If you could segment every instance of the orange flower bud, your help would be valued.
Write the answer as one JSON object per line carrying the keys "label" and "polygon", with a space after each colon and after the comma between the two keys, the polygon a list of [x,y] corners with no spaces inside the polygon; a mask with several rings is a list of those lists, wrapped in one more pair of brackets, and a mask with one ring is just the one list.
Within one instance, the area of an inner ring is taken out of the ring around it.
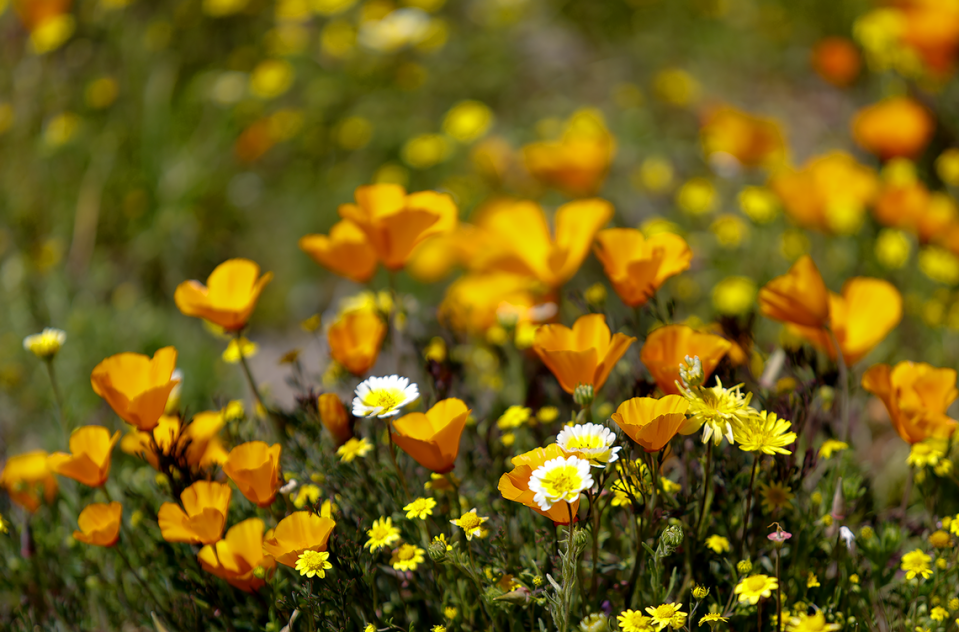
{"label": "orange flower bud", "polygon": [[101,426],[89,425],[75,429],[69,440],[71,454],[60,452],[49,455],[48,462],[50,469],[58,474],[71,478],[90,487],[100,487],[106,482],[110,470],[112,450],[120,438],[120,431],[114,433],[112,437],[107,429]]}
{"label": "orange flower bud", "polygon": [[152,359],[144,355],[132,353],[121,353],[105,359],[95,367],[91,375],[92,389],[108,403],[119,417],[143,431],[149,431],[156,427],[159,419],[163,413],[170,393],[180,380],[171,378],[176,364],[177,352],[174,347],[165,347],[156,351]]}
{"label": "orange flower bud", "polygon": [[182,507],[174,503],[163,503],[158,513],[158,521],[162,537],[169,542],[184,542],[194,544],[210,544],[219,540],[225,527],[232,491],[228,485],[214,482],[197,481],[185,489],[180,496]]}
{"label": "orange flower bud", "polygon": [[692,252],[682,237],[671,233],[659,233],[647,239],[640,230],[623,228],[601,230],[596,236],[594,251],[614,289],[627,306],[634,307],[643,305],[654,295],[667,279],[689,268],[692,257]]}
{"label": "orange flower bud", "polygon": [[731,349],[732,343],[720,336],[698,332],[685,325],[668,325],[657,329],[649,334],[641,351],[640,359],[650,372],[660,389],[666,394],[679,394],[679,389],[676,384],[680,379],[679,369],[686,356],[699,357],[703,368],[704,380],[708,379],[720,361]]}
{"label": "orange flower bud", "polygon": [[11,500],[31,512],[35,512],[39,508],[41,496],[48,503],[54,499],[58,490],[57,480],[50,470],[48,464],[48,454],[44,451],[40,450],[17,455],[9,458],[0,474],[0,485],[6,489]]}
{"label": "orange flower bud", "polygon": [[74,531],[73,536],[75,540],[96,546],[111,547],[118,541],[122,518],[122,505],[118,502],[112,502],[108,504],[96,503],[88,505],[83,509],[78,517],[79,531]]}
{"label": "orange flower bud", "polygon": [[280,484],[279,464],[282,446],[278,444],[270,446],[260,441],[253,441],[236,446],[228,455],[222,469],[247,499],[261,507],[267,507],[273,502]]}
{"label": "orange flower bud", "polygon": [[932,137],[935,129],[935,121],[927,109],[915,100],[905,97],[897,97],[887,99],[862,109],[852,119],[852,133],[855,140],[862,148],[885,160],[894,157],[916,158],[921,154]]}
{"label": "orange flower bud", "polygon": [[198,554],[198,559],[203,569],[224,580],[238,589],[253,593],[266,583],[265,577],[275,568],[275,561],[271,556],[263,554],[263,542],[264,522],[257,518],[251,518],[235,525],[227,531],[225,538],[214,545],[205,545]]}
{"label": "orange flower bud", "polygon": [[581,110],[573,115],[569,120],[561,140],[533,143],[523,147],[523,155],[527,169],[536,179],[563,192],[572,197],[586,197],[596,194],[604,182],[616,150],[615,139],[608,131],[599,111]]}
{"label": "orange flower bud", "polygon": [[223,328],[228,331],[236,331],[245,327],[265,286],[273,278],[272,271],[260,276],[260,268],[255,262],[244,259],[232,259],[219,264],[208,277],[206,286],[195,280],[185,281],[179,284],[175,292],[174,299],[179,309],[184,315],[202,318]]}
{"label": "orange flower bud", "polygon": [[914,444],[931,438],[948,439],[957,428],[957,421],[948,417],[946,411],[959,395],[956,385],[957,372],[950,368],[936,368],[926,363],[900,362],[894,367],[884,364],[873,366],[864,374],[861,382],[864,389],[879,397],[885,405],[894,429],[907,443]]}
{"label": "orange flower bud", "polygon": [[657,452],[663,449],[678,432],[686,419],[685,414],[689,404],[687,399],[679,395],[667,395],[660,399],[645,397],[633,398],[622,403],[611,417],[614,422],[634,441],[643,447],[646,452]]}
{"label": "orange flower bud", "polygon": [[327,337],[331,356],[354,375],[361,376],[371,369],[377,359],[380,348],[387,332],[387,328],[381,317],[372,310],[362,309],[345,313],[331,325],[327,332]]}
{"label": "orange flower bud", "polygon": [[425,468],[437,473],[444,474],[452,470],[459,451],[460,439],[470,411],[460,399],[450,398],[438,402],[426,413],[410,413],[394,422],[395,431],[392,435],[394,443]]}
{"label": "orange flower bud", "polygon": [[296,566],[297,559],[305,551],[309,550],[321,552],[326,551],[328,540],[336,523],[330,518],[318,516],[306,511],[297,511],[280,521],[270,536],[263,543],[263,551],[272,556],[278,562],[292,568]]}
{"label": "orange flower bud", "polygon": [[828,291],[815,263],[807,254],[797,260],[785,275],[774,278],[759,291],[760,312],[764,315],[775,320],[807,327],[822,327],[827,324],[829,315]]}
{"label": "orange flower bud", "polygon": [[520,503],[549,518],[556,524],[570,524],[570,508],[575,519],[579,506],[579,498],[568,506],[566,502],[559,502],[555,504],[547,511],[542,511],[534,499],[535,493],[529,489],[529,484],[532,473],[538,468],[550,460],[559,457],[567,457],[566,453],[555,442],[544,448],[538,448],[512,458],[513,470],[501,476],[497,487],[505,499]]}
{"label": "orange flower bud", "polygon": [[852,83],[859,74],[861,67],[861,57],[855,45],[846,38],[838,37],[828,37],[819,41],[813,49],[811,59],[814,70],[826,81],[838,87],[843,87]]}
{"label": "orange flower bud", "polygon": [[602,388],[611,370],[636,339],[619,333],[611,335],[603,314],[592,314],[578,318],[571,329],[561,325],[546,325],[539,328],[535,335],[533,349],[554,375],[566,392],[572,393],[579,384],[590,385],[597,391]]}
{"label": "orange flower bud", "polygon": [[323,425],[330,433],[339,447],[353,436],[349,417],[343,403],[337,395],[332,393],[324,393],[318,397],[318,406],[320,418]]}
{"label": "orange flower bud", "polygon": [[337,274],[358,283],[365,283],[373,276],[377,267],[377,256],[360,227],[352,221],[342,220],[334,225],[330,230],[329,236],[317,234],[304,236],[299,241],[299,247],[317,263]]}

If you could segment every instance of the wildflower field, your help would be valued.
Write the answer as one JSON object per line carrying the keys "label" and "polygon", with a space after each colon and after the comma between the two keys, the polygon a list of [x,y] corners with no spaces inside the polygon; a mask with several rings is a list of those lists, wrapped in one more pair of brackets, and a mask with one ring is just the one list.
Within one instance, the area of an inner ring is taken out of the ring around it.
{"label": "wildflower field", "polygon": [[0,631],[526,631],[937,632],[959,631],[959,407],[959,81],[959,0],[0,0]]}

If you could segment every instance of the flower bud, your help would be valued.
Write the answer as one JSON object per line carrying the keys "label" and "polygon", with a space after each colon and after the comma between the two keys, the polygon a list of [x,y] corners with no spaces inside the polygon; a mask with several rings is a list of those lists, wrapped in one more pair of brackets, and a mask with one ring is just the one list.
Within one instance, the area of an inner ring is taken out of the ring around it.
{"label": "flower bud", "polygon": [[741,574],[747,574],[751,572],[753,567],[749,560],[741,560],[737,565],[737,571]]}
{"label": "flower bud", "polygon": [[705,378],[702,363],[698,356],[691,357],[687,355],[684,360],[679,369],[680,376],[686,388],[695,388],[702,385]]}
{"label": "flower bud", "polygon": [[441,562],[446,558],[447,552],[447,546],[443,541],[433,540],[429,545],[427,551],[430,558],[436,562]]}
{"label": "flower bud", "polygon": [[660,549],[663,551],[663,555],[670,555],[683,543],[684,535],[682,528],[677,525],[670,525],[664,529],[660,537]]}
{"label": "flower bud", "polygon": [[709,593],[709,589],[705,587],[700,585],[696,585],[692,592],[693,597],[699,600],[705,599]]}
{"label": "flower bud", "polygon": [[578,405],[583,407],[588,406],[593,402],[594,396],[594,389],[592,385],[586,384],[580,384],[574,389],[573,396],[574,402]]}

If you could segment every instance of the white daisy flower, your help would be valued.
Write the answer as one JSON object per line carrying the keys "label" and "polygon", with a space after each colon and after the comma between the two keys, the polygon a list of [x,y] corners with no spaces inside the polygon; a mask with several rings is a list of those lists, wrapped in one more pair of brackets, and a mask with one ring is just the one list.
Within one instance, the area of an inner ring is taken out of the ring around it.
{"label": "white daisy flower", "polygon": [[396,375],[385,377],[371,377],[359,384],[356,389],[352,412],[355,417],[390,417],[398,414],[401,408],[409,404],[419,398],[418,387],[407,378]]}
{"label": "white daisy flower", "polygon": [[565,426],[557,436],[557,444],[568,454],[576,456],[589,461],[592,466],[602,468],[618,459],[618,452],[622,447],[612,447],[616,440],[615,434],[607,427],[601,424],[587,423],[586,424]]}
{"label": "white daisy flower", "polygon": [[590,462],[575,456],[571,456],[566,458],[560,457],[547,461],[532,473],[529,483],[529,489],[535,493],[534,500],[543,511],[548,511],[556,503],[561,501],[572,502],[577,500],[581,492],[592,487],[593,481],[590,472]]}

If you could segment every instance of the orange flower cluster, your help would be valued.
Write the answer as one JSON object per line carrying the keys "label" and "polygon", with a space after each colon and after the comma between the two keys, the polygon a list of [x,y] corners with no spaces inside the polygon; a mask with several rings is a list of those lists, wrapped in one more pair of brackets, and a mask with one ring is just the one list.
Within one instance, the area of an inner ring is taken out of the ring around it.
{"label": "orange flower cluster", "polygon": [[786,159],[787,149],[780,124],[774,120],[757,117],[729,106],[719,106],[707,110],[703,118],[700,134],[704,154],[712,161],[728,161],[733,158],[737,166],[762,166],[771,167],[781,163]]}
{"label": "orange flower cluster", "polygon": [[407,194],[403,187],[393,184],[376,184],[357,188],[355,194],[356,204],[344,204],[339,207],[340,222],[334,225],[328,235],[315,234],[303,237],[299,242],[300,248],[319,264],[338,274],[361,284],[371,279],[379,263],[392,271],[402,270],[417,247],[430,237],[451,232],[457,225],[458,210],[450,195],[429,191]]}
{"label": "orange flower cluster", "polygon": [[591,110],[583,110],[573,115],[567,122],[561,139],[557,141],[538,142],[527,145],[522,149],[527,169],[532,176],[544,184],[555,188],[572,197],[588,197],[596,194],[603,184],[616,150],[615,140],[607,129],[601,113]]}
{"label": "orange flower cluster", "polygon": [[950,368],[936,368],[926,363],[900,362],[894,367],[884,364],[873,366],[862,377],[862,387],[880,398],[888,411],[894,429],[907,443],[914,444],[930,438],[947,439],[954,433],[959,422],[947,416],[946,411],[959,395],[956,385],[957,372]]}
{"label": "orange flower cluster", "polygon": [[763,315],[786,324],[790,330],[825,351],[835,360],[838,356],[835,341],[847,365],[855,364],[884,339],[902,318],[902,297],[893,285],[883,280],[861,277],[850,279],[845,283],[841,295],[828,291],[818,269],[810,257],[804,255],[790,269],[787,274],[775,278],[762,288],[759,294],[760,309]]}

